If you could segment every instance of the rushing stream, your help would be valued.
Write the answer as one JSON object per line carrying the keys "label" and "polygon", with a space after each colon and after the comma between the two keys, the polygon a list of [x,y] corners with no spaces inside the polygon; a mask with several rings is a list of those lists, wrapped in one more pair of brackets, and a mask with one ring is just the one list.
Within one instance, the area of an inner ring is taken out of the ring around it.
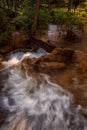
{"label": "rushing stream", "polygon": [[65,90],[60,86],[51,82],[49,76],[44,74],[40,74],[34,73],[29,72],[29,69],[27,69],[25,64],[21,64],[21,59],[25,58],[26,56],[30,58],[35,57],[37,57],[37,55],[30,53],[22,54],[24,53],[17,53],[17,58],[15,53],[7,62],[2,62],[5,66],[6,70],[1,71],[3,76],[4,71],[8,71],[8,77],[4,80],[3,85],[4,83],[4,88],[2,89],[2,93],[0,96],[0,107],[5,111],[7,111],[7,117],[4,122],[4,123],[0,129],[1,130],[87,130],[87,120],[82,116],[81,111],[81,107],[80,105],[76,106],[74,104],[74,99],[72,94]]}

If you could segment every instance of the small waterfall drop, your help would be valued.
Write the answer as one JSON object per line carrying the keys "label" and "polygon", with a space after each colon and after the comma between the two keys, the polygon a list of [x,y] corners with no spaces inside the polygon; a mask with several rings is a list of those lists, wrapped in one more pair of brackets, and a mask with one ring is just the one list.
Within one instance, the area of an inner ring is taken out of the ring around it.
{"label": "small waterfall drop", "polygon": [[11,67],[11,66],[19,64],[21,61],[27,57],[31,59],[34,58],[38,58],[38,55],[35,53],[27,52],[25,53],[21,52],[17,52],[15,53],[10,56],[8,56],[7,60],[2,62],[2,63],[5,67],[6,68]]}
{"label": "small waterfall drop", "polygon": [[21,52],[15,52],[7,56],[7,60],[2,62],[2,64],[6,67],[7,67],[17,64],[23,60],[23,59],[27,57],[31,59],[33,58],[37,58],[45,54],[48,54],[44,49],[40,48],[35,52],[30,53],[32,52],[25,52],[27,53]]}

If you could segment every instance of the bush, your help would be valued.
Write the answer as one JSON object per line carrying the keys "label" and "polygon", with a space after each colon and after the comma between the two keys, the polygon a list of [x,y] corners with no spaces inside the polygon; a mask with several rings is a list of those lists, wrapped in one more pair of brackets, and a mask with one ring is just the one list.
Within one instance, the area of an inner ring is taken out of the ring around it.
{"label": "bush", "polygon": [[69,35],[70,33],[70,36],[73,36],[77,33],[81,33],[83,31],[84,23],[81,16],[80,17],[79,13],[71,12],[66,12],[62,10],[56,10],[55,12],[55,10],[51,12],[51,19],[50,17],[52,23],[53,22],[55,24],[57,24],[60,29],[62,33],[60,34],[65,35]]}
{"label": "bush", "polygon": [[16,24],[18,24],[23,28],[21,28],[25,33],[29,31],[29,29],[31,29],[33,23],[33,19],[34,15],[33,7],[27,6],[25,7],[24,7],[22,11],[24,12],[20,12],[19,16],[18,14],[18,20],[17,18]]}
{"label": "bush", "polygon": [[86,2],[82,2],[79,7],[84,9],[87,8],[87,0]]}
{"label": "bush", "polygon": [[4,11],[0,8],[0,32],[2,32],[6,31],[6,29],[8,25],[8,20],[6,15]]}
{"label": "bush", "polygon": [[40,9],[39,11],[38,24],[38,28],[41,29],[47,29],[48,27],[49,22],[49,18],[50,14],[47,9]]}
{"label": "bush", "polygon": [[1,44],[3,40],[7,40],[12,37],[11,36],[11,35],[14,29],[14,26],[11,25],[11,23],[10,19],[7,15],[4,9],[0,8],[0,42]]}

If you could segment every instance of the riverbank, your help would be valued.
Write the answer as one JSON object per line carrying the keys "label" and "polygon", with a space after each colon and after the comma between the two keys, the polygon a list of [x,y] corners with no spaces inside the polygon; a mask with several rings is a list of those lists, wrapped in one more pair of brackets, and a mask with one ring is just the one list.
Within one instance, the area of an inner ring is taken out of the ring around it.
{"label": "riverbank", "polygon": [[72,40],[64,38],[59,36],[59,33],[57,29],[57,26],[53,24],[50,24],[48,30],[49,31],[42,31],[43,33],[42,32],[43,35],[38,34],[38,36],[41,40],[50,43],[48,44],[56,45],[54,46],[61,48],[59,47],[64,48],[69,48],[75,50],[83,51],[83,52],[87,53],[87,26],[84,26],[84,32],[81,34],[76,36],[78,37],[74,38],[70,39]]}

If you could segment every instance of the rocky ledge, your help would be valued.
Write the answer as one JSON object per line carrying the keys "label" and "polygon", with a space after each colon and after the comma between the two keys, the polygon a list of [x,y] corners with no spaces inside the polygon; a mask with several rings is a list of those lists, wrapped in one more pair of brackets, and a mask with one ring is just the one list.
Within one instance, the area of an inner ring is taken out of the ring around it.
{"label": "rocky ledge", "polygon": [[58,70],[64,70],[67,66],[68,64],[72,64],[75,60],[74,61],[75,57],[75,51],[67,48],[65,49],[57,48],[55,49],[49,54],[44,55],[39,58],[28,59],[28,58],[22,60],[22,64],[26,64],[30,66],[28,67],[32,66],[30,67],[33,68],[35,72],[36,71],[46,73],[51,71]]}

